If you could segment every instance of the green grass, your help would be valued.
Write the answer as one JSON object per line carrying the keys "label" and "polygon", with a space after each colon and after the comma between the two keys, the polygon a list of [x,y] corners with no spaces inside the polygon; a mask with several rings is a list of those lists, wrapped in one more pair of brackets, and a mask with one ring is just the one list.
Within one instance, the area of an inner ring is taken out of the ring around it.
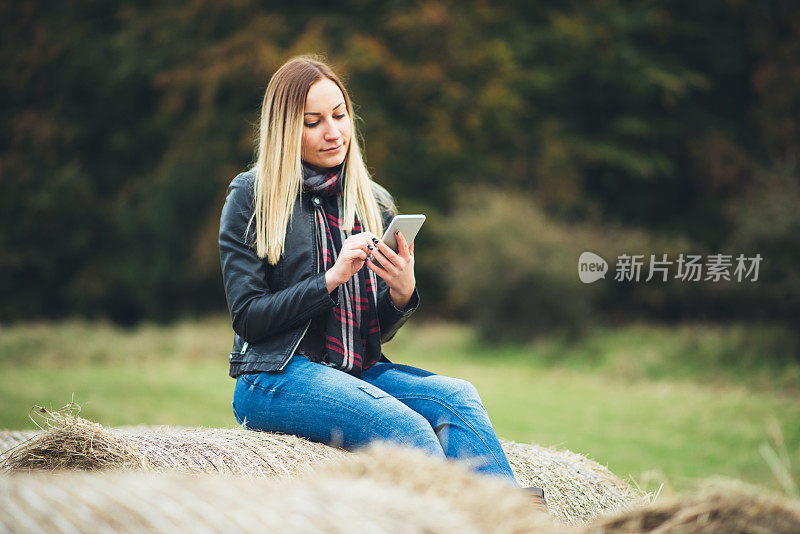
{"label": "green grass", "polygon": [[[596,330],[580,340],[551,338],[526,347],[489,347],[479,344],[468,328],[451,325],[410,323],[384,349],[391,360],[470,380],[478,389],[501,438],[567,448],[606,464],[619,476],[631,475],[648,490],[664,483],[667,491],[687,492],[699,481],[719,474],[780,490],[779,484],[758,449],[770,440],[769,426],[782,429],[784,443],[778,448],[789,456],[791,478],[800,481],[800,396],[797,392],[797,367],[790,359],[778,364],[756,366],[758,348],[770,347],[776,335],[748,333],[745,327],[639,326]],[[54,324],[24,324],[0,328],[0,428],[34,428],[27,415],[34,404],[58,408],[73,399],[82,406],[81,415],[106,425],[142,424],[235,427],[230,405],[233,382],[227,375],[227,356],[232,336],[226,319],[211,318],[168,326],[147,325],[128,331],[102,323],[66,322]]]}
{"label": "green grass", "polygon": [[233,334],[225,319],[214,318],[193,322],[189,321],[168,327],[147,324],[129,331],[107,324],[72,321],[55,324],[29,324],[0,328],[0,424],[4,428],[34,428],[28,414],[34,404],[57,409],[74,399],[82,408],[81,415],[107,425],[142,424],[167,424],[187,426],[236,426],[230,406],[233,381],[227,375],[227,358]]}

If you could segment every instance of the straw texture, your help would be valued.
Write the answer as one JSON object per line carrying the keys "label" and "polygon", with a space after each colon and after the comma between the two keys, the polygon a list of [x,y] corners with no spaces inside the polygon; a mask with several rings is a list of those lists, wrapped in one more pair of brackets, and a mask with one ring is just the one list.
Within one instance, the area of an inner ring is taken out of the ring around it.
{"label": "straw texture", "polygon": [[[800,532],[800,503],[788,499],[745,492],[736,487],[717,488],[694,497],[646,505],[649,498],[615,477],[606,468],[575,453],[501,440],[520,485],[544,487],[552,515],[541,514],[526,494],[501,479],[473,472],[468,461],[447,461],[430,457],[421,451],[378,442],[353,454],[293,436],[233,429],[192,429],[161,427],[132,427],[108,429],[72,414],[49,414],[47,432],[3,432],[1,443],[19,444],[6,452],[3,466],[7,475],[0,477],[0,532],[198,531],[205,532],[354,532],[417,533],[459,532],[526,533],[557,532],[579,534],[655,533]],[[32,470],[85,469],[93,472],[37,472]]]}
{"label": "straw texture", "polygon": [[[108,429],[72,414],[51,413],[48,424],[51,428],[7,452],[1,466],[6,471],[40,469],[48,470],[68,468],[88,469],[123,468],[151,471],[174,471],[194,473],[215,473],[253,479],[290,478],[329,463],[338,464],[353,453],[289,435],[234,429],[185,429],[136,427],[120,429]],[[574,453],[507,441],[501,442],[521,487],[534,485],[544,488],[552,517],[557,523],[571,525],[584,524],[596,516],[635,508],[647,504],[648,498],[611,474],[605,467]]]}
{"label": "straw texture", "polygon": [[410,534],[455,532],[469,534],[481,532],[470,524],[469,518],[439,501],[418,496],[402,488],[395,488],[369,479],[335,478],[273,482],[226,478],[206,474],[193,476],[175,473],[122,472],[22,473],[0,478],[0,532],[19,533],[42,532],[109,532],[128,533],[151,532],[161,533],[186,532],[217,533],[241,532],[282,533],[324,533],[347,534],[362,532]]}
{"label": "straw texture", "polygon": [[688,498],[655,503],[647,507],[613,517],[599,519],[584,528],[583,534],[619,534],[624,533],[683,534],[687,533],[708,534],[728,534],[732,533],[751,534],[796,534],[800,532],[800,503],[776,496],[745,493],[733,486],[726,489],[720,488]]}
{"label": "straw texture", "polygon": [[0,430],[0,462],[6,457],[6,452],[15,447],[25,442],[40,433],[39,431],[28,430],[24,431],[8,430]]}
{"label": "straw texture", "polygon": [[517,480],[521,486],[537,486],[544,489],[547,502],[552,515],[557,522],[570,525],[582,524],[598,516],[631,510],[650,503],[650,496],[634,489],[626,482],[613,475],[607,468],[579,454],[566,450],[558,450],[533,444],[523,444],[501,439],[501,443]]}
{"label": "straw texture", "polygon": [[7,451],[1,465],[4,470],[132,468],[155,471],[173,471],[197,473],[218,473],[249,478],[270,478],[294,475],[307,469],[319,462],[330,462],[349,453],[345,451],[289,435],[247,431],[243,429],[184,429],[136,427],[109,429],[70,413],[49,413],[49,430],[37,434],[19,446]]}
{"label": "straw texture", "polygon": [[784,534],[800,532],[800,503],[779,497],[747,493],[731,488],[673,501],[661,502],[616,516],[598,518],[583,526],[561,526],[551,523],[548,516],[537,511],[519,491],[503,481],[469,471],[463,463],[436,459],[414,449],[402,449],[390,444],[376,443],[366,449],[290,479],[255,480],[206,474],[192,475],[174,472],[112,471],[19,472],[0,477],[0,532],[203,532],[330,533],[375,532],[390,534],[422,533],[565,534],[674,534],[771,533]]}
{"label": "straw texture", "polygon": [[368,448],[338,462],[320,467],[315,476],[348,477],[375,480],[393,487],[404,488],[415,494],[431,499],[444,501],[453,509],[458,510],[470,518],[470,523],[481,530],[498,534],[534,531],[557,531],[549,515],[534,506],[529,495],[501,478],[474,473],[465,462],[448,460],[432,457],[419,450],[407,448],[398,448],[391,444],[376,442]]}

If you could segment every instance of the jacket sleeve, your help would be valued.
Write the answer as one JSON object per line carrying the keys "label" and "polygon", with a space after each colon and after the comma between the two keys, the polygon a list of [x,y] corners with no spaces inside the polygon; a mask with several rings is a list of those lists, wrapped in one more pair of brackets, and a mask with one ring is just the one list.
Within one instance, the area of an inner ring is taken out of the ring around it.
{"label": "jacket sleeve", "polygon": [[390,341],[400,328],[417,308],[420,302],[418,290],[415,288],[411,298],[405,307],[401,309],[397,308],[392,301],[390,295],[390,290],[382,280],[378,276],[378,318],[380,326],[381,338],[382,343]]}
{"label": "jacket sleeve", "polygon": [[336,301],[328,294],[324,273],[317,274],[279,291],[272,291],[267,282],[267,262],[257,256],[250,237],[244,238],[253,208],[252,174],[248,180],[246,172],[236,177],[230,184],[220,219],[219,244],[221,267],[226,296],[234,331],[247,342],[254,343],[276,333],[299,325],[318,313],[335,305]]}
{"label": "jacket sleeve", "polygon": [[[390,295],[390,289],[381,278],[377,276],[378,286],[378,307],[377,311],[381,334],[381,342],[385,343],[391,340],[400,328],[417,308],[420,302],[419,294],[416,287],[407,305],[401,309],[397,308],[392,301]],[[387,228],[397,211],[387,191],[377,184],[373,183],[374,193],[382,206],[384,227]]]}

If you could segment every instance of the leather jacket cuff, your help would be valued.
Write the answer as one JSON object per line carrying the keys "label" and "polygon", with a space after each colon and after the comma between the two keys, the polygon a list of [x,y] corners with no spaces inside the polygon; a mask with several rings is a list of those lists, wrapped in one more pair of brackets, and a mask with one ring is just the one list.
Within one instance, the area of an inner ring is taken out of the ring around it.
{"label": "leather jacket cuff", "polygon": [[415,287],[411,297],[408,302],[403,308],[399,308],[395,305],[390,296],[389,297],[389,301],[392,307],[398,313],[404,316],[409,315],[415,311],[419,305],[420,301],[419,294],[416,287]]}
{"label": "leather jacket cuff", "polygon": [[325,278],[325,273],[324,271],[315,275],[317,277],[316,281],[317,287],[320,293],[325,295],[322,299],[327,300],[326,307],[332,307],[338,304],[338,299],[339,291],[335,290],[329,294]]}
{"label": "leather jacket cuff", "polygon": [[392,301],[388,290],[382,293],[383,298],[379,298],[378,307],[378,317],[381,327],[381,342],[384,343],[392,339],[398,330],[419,305],[420,297],[416,287],[407,305],[400,309],[396,307]]}

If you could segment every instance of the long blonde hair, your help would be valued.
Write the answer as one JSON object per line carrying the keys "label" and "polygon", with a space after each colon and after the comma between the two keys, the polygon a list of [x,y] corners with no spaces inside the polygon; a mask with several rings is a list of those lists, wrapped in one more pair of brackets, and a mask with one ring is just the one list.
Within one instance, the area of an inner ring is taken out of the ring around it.
{"label": "long blonde hair", "polygon": [[[255,173],[254,194],[254,211],[247,228],[255,227],[255,246],[258,257],[267,259],[269,264],[275,265],[284,251],[286,232],[291,220],[295,200],[301,192],[302,175],[301,150],[304,120],[303,116],[306,98],[310,87],[320,79],[327,78],[336,84],[343,94],[352,128],[351,138],[344,161],[343,221],[345,230],[352,231],[356,215],[365,230],[380,235],[383,231],[381,212],[373,190],[374,185],[364,163],[355,127],[354,115],[349,95],[340,80],[327,65],[314,56],[304,55],[292,58],[276,71],[270,80],[262,104],[256,161],[252,169]],[[386,191],[378,188],[380,204],[391,208],[391,199],[381,198]]]}

